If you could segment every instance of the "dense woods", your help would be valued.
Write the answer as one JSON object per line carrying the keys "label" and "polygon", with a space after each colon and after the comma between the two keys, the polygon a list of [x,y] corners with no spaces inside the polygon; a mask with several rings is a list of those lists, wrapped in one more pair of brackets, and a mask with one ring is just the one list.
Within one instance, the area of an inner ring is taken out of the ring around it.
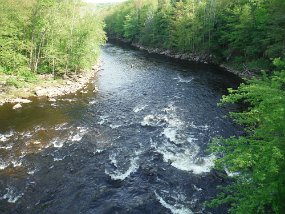
{"label": "dense woods", "polygon": [[214,206],[225,203],[229,205],[231,213],[284,213],[285,189],[285,166],[284,162],[285,154],[285,63],[283,59],[285,51],[285,0],[183,0],[178,1],[166,0],[151,1],[147,0],[131,0],[118,6],[109,8],[106,18],[106,29],[109,36],[124,39],[147,46],[170,50],[182,53],[206,54],[212,57],[213,61],[217,63],[224,63],[239,70],[250,70],[256,77],[244,83],[237,90],[229,89],[229,95],[223,97],[222,103],[244,103],[247,108],[242,112],[231,113],[231,117],[245,128],[245,135],[226,139],[219,138],[213,141],[210,150],[219,157],[216,161],[216,168],[229,171],[232,176],[233,181],[231,185],[222,188],[221,194],[207,205]]}
{"label": "dense woods", "polygon": [[65,0],[61,1],[55,0],[0,0],[0,43],[1,47],[0,52],[0,73],[7,74],[13,76],[15,80],[10,82],[17,86],[16,79],[23,79],[26,81],[31,81],[37,79],[35,74],[52,73],[55,77],[64,74],[77,72],[94,64],[99,53],[99,45],[103,43],[105,39],[105,34],[103,30],[103,23],[88,10],[80,0],[75,0],[71,1]]}
{"label": "dense woods", "polygon": [[257,71],[270,67],[271,58],[282,56],[285,48],[285,2],[282,0],[235,0],[231,1],[225,0],[185,0],[181,1],[165,0],[152,1],[148,0],[133,0],[109,9],[109,16],[106,17],[107,31],[110,36],[124,38],[134,42],[138,42],[146,46],[153,46],[161,48],[173,50],[179,52],[190,52],[198,54],[205,54],[212,55],[215,62],[225,62],[239,69],[247,69]]}

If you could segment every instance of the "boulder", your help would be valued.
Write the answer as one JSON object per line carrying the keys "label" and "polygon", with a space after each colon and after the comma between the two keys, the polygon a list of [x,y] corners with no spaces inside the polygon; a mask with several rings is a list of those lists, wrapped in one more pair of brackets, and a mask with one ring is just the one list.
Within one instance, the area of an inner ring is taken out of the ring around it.
{"label": "boulder", "polygon": [[49,98],[49,102],[56,102],[56,99],[54,98]]}
{"label": "boulder", "polygon": [[22,105],[19,103],[13,106],[14,111],[16,109],[22,108]]}
{"label": "boulder", "polygon": [[42,143],[39,141],[35,141],[34,140],[33,144],[37,145]]}
{"label": "boulder", "polygon": [[26,99],[17,98],[17,99],[12,100],[16,103],[24,103],[25,104],[30,103],[33,101]]}
{"label": "boulder", "polygon": [[36,90],[35,93],[37,96],[46,96],[47,92],[46,89],[38,89],[40,90]]}

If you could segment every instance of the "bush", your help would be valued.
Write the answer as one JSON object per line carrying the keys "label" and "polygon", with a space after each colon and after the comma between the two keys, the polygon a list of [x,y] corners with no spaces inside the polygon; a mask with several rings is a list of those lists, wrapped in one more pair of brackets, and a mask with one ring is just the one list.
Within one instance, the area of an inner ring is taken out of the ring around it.
{"label": "bush", "polygon": [[284,162],[285,158],[285,146],[284,148],[285,137],[285,62],[279,58],[274,60],[274,64],[278,71],[274,72],[270,77],[263,73],[263,78],[250,80],[247,84],[243,84],[236,90],[229,90],[230,94],[222,98],[222,103],[233,103],[242,102],[247,103],[248,109],[243,112],[237,112],[231,113],[231,117],[239,124],[245,126],[246,135],[244,136],[215,140],[211,144],[211,152],[222,158],[216,159],[216,168],[222,170],[227,169],[232,172],[237,172],[232,184],[223,188],[223,192],[209,204],[212,206],[227,203],[231,205],[230,213],[285,213],[285,166]]}
{"label": "bush", "polygon": [[23,67],[21,67],[18,72],[18,75],[20,79],[23,79],[23,81],[28,82],[34,82],[38,80],[37,76],[27,68]]}
{"label": "bush", "polygon": [[24,86],[24,83],[16,77],[14,76],[9,77],[6,81],[6,85],[9,86],[13,86],[17,88],[20,88]]}

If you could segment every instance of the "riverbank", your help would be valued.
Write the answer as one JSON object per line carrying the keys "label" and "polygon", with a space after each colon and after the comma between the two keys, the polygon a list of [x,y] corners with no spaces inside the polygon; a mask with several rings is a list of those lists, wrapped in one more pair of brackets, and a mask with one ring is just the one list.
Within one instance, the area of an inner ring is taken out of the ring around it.
{"label": "riverbank", "polygon": [[238,76],[243,79],[250,79],[254,76],[255,76],[254,72],[250,71],[246,66],[243,66],[243,69],[238,69],[231,65],[225,62],[221,63],[216,63],[214,59],[215,59],[215,56],[211,54],[207,54],[181,53],[166,49],[148,47],[136,42],[133,42],[129,40],[116,37],[111,37],[107,39],[111,42],[127,44],[131,46],[140,50],[145,51],[151,54],[156,54],[168,57],[185,61],[199,63],[216,65],[225,70]]}
{"label": "riverbank", "polygon": [[[9,75],[1,75],[0,84],[0,106],[6,103],[12,103],[17,104],[13,107],[17,108],[21,108],[21,104],[29,103],[31,102],[30,98],[35,97],[46,97],[52,100],[59,96],[75,93],[80,90],[84,88],[89,81],[94,77],[97,72],[101,70],[102,63],[98,62],[97,64],[93,66],[91,70],[87,71],[83,71],[79,74],[65,75],[59,79],[54,79],[52,75],[37,75],[37,81],[31,82],[26,82],[20,87],[16,87],[12,85],[7,84],[8,79],[12,77]],[[85,93],[82,90],[81,93]]]}
{"label": "riverbank", "polygon": [[[158,213],[182,212],[195,213],[226,213],[228,207],[224,205],[215,209],[206,208],[203,203],[218,194],[217,186],[227,184],[228,180],[210,169],[213,159],[206,150],[212,135],[233,136],[239,133],[234,123],[223,115],[234,107],[231,106],[219,108],[216,104],[228,87],[236,88],[239,83],[239,78],[227,72],[216,72],[217,66],[191,65],[186,69],[183,63],[172,61],[164,57],[151,56],[139,51],[108,44],[100,50],[104,70],[98,73],[95,81],[100,88],[100,93],[88,93],[77,96],[73,94],[51,103],[46,98],[38,99],[18,110],[12,110],[10,105],[6,105],[0,109],[0,141],[1,151],[0,170],[1,174],[0,191],[0,213],[63,213],[71,209],[78,213],[151,213],[153,209]],[[73,201],[76,194],[76,205]]]}

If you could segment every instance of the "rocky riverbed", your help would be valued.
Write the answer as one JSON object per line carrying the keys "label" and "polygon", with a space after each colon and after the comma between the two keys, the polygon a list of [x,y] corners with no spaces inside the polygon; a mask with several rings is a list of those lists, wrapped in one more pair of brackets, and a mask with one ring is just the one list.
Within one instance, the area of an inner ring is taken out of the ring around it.
{"label": "rocky riverbed", "polygon": [[[25,94],[19,94],[17,98],[16,89],[12,98],[8,94],[6,98],[0,98],[0,106],[6,103],[14,103],[13,109],[17,109],[22,107],[22,104],[31,103],[30,97],[46,97],[53,101],[56,97],[65,95],[75,93],[79,90],[79,93],[86,93],[86,86],[89,81],[93,78],[96,73],[102,69],[102,64],[103,63],[99,62],[95,65],[94,65],[90,71],[85,71],[78,74],[64,75],[62,79],[54,81],[52,75],[40,75],[39,78],[41,81],[37,84],[26,87],[19,89],[25,92]],[[97,87],[94,88],[97,90]],[[6,86],[1,86],[4,87]],[[1,92],[4,93],[6,92]]]}

